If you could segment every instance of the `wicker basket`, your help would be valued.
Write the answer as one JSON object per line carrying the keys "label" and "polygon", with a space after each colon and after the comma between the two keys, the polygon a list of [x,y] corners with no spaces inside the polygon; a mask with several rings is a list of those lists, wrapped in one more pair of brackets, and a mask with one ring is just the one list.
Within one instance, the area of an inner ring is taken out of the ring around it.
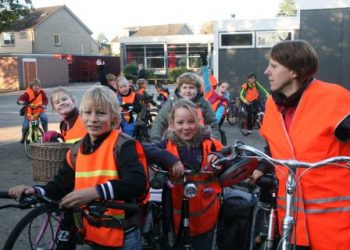
{"label": "wicker basket", "polygon": [[35,143],[31,144],[32,161],[33,179],[34,181],[39,182],[46,183],[53,178],[54,175],[57,174],[59,168],[63,167],[63,162],[65,158],[67,150],[73,145],[66,143],[52,142],[54,143]]}

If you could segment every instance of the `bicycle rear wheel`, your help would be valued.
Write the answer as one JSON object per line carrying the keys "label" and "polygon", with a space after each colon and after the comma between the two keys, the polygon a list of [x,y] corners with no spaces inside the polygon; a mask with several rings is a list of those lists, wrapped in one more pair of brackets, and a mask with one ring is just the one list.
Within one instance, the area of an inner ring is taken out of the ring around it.
{"label": "bicycle rear wheel", "polygon": [[56,249],[57,243],[57,239],[60,228],[61,217],[54,210],[50,209],[45,206],[41,206],[36,208],[35,208],[23,217],[18,223],[12,231],[9,236],[5,243],[4,250],[29,249],[35,250],[40,249]]}
{"label": "bicycle rear wheel", "polygon": [[226,117],[228,123],[233,126],[237,123],[238,118],[237,114],[238,110],[237,112],[236,108],[233,108],[229,109],[229,110]]}
{"label": "bicycle rear wheel", "polygon": [[242,112],[240,112],[238,116],[238,126],[240,131],[244,136],[248,136],[250,133],[248,131],[247,127],[248,119],[247,115]]}
{"label": "bicycle rear wheel", "polygon": [[31,132],[30,129],[26,132],[24,139],[24,147],[25,153],[27,157],[32,158],[31,149],[30,144],[33,143],[38,142],[42,142],[43,140],[43,134],[44,134],[43,130],[39,127],[33,127]]}

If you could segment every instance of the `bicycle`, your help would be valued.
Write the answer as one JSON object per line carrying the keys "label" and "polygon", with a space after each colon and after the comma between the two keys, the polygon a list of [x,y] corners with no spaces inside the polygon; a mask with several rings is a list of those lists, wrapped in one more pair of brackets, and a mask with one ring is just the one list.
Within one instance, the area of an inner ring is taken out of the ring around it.
{"label": "bicycle", "polygon": [[[264,114],[260,105],[257,105],[257,102],[253,102],[249,104],[249,108],[251,109],[252,115],[252,121],[251,119],[253,129],[260,129],[263,120]],[[238,119],[238,126],[240,131],[244,136],[248,136],[251,132],[247,127],[248,127],[248,113],[247,109],[245,105],[241,104],[239,108]]]}
{"label": "bicycle", "polygon": [[[12,230],[7,239],[4,246],[4,250],[21,249],[56,249],[63,243],[68,241],[68,235],[73,232],[73,230],[65,231],[63,225],[65,209],[59,209],[59,202],[42,195],[30,195],[22,198],[20,202],[13,204],[8,204],[0,207],[0,209],[8,208],[33,209],[21,219]],[[74,219],[80,220],[81,213],[87,214],[96,218],[107,218],[112,219],[120,223],[120,221],[111,216],[104,215],[104,212],[110,208],[123,209],[129,211],[139,211],[139,205],[135,204],[104,202],[99,201],[97,202],[92,202],[84,206],[84,209],[78,209],[74,211]],[[91,244],[83,241],[84,227],[78,222],[74,231],[74,241],[78,244]],[[7,194],[7,192],[0,192],[0,199],[14,199]]]}
{"label": "bicycle", "polygon": [[[288,168],[288,175],[286,185],[286,212],[282,222],[282,234],[278,244],[275,243],[276,239],[275,230],[276,226],[276,216],[272,213],[275,208],[273,205],[269,218],[268,235],[264,244],[266,249],[273,249],[276,244],[278,249],[287,250],[291,249],[292,243],[292,232],[296,223],[296,220],[293,216],[294,208],[293,210],[294,201],[297,185],[301,178],[311,169],[317,168],[328,165],[333,165],[347,169],[350,169],[350,156],[341,156],[331,157],[317,162],[311,163],[294,160],[284,160],[272,158],[261,151],[251,146],[246,145],[240,142],[236,142],[233,148],[239,158],[240,154],[244,158],[248,158],[263,159],[267,161],[278,168],[278,165],[282,165]],[[300,174],[298,178],[295,176],[297,168],[305,168],[305,170]],[[250,153],[250,156],[243,156],[242,153],[246,153]],[[339,165],[343,162],[348,164],[346,165]]]}
{"label": "bicycle", "polygon": [[25,131],[24,139],[23,144],[24,142],[24,147],[25,153],[28,158],[32,158],[31,148],[30,144],[33,143],[39,143],[43,141],[43,136],[44,132],[40,125],[39,117],[40,113],[35,112],[36,109],[41,108],[42,108],[42,106],[38,106],[31,104],[27,105],[24,106],[30,107],[31,112],[25,114],[29,122],[29,126],[26,132]]}

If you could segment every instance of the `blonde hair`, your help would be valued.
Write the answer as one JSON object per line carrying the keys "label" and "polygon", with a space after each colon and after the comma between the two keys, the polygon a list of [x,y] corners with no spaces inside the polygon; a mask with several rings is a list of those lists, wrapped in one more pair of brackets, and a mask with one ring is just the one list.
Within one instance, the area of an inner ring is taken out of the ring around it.
{"label": "blonde hair", "polygon": [[125,81],[125,84],[129,84],[129,82],[124,76],[120,76],[116,79],[116,83],[118,87],[119,83],[124,83]]}
{"label": "blonde hair", "polygon": [[117,128],[119,125],[121,118],[119,106],[118,102],[117,97],[114,92],[107,87],[103,86],[95,85],[87,90],[83,95],[79,110],[81,116],[83,114],[84,110],[90,107],[97,107],[103,110],[108,110],[112,117],[112,127]]}
{"label": "blonde hair", "polygon": [[73,95],[71,91],[61,86],[58,87],[53,89],[50,97],[50,101],[52,106],[52,110],[55,111],[57,111],[54,106],[53,96],[61,92],[62,93],[63,93],[69,97],[73,102],[74,103],[76,104],[76,99],[74,95]]}
{"label": "blonde hair", "polygon": [[183,84],[189,84],[193,85],[197,88],[198,92],[200,92],[202,87],[202,80],[197,74],[189,72],[185,72],[178,77],[176,81],[177,83],[177,88],[180,89]]}
{"label": "blonde hair", "polygon": [[191,114],[194,118],[196,122],[199,122],[199,118],[197,112],[196,105],[192,102],[188,100],[184,99],[180,99],[178,102],[173,105],[168,118],[168,122],[169,124],[173,124],[174,122],[175,113],[177,109],[182,108],[187,109]]}
{"label": "blonde hair", "polygon": [[115,81],[116,80],[116,76],[112,74],[108,74],[105,76],[107,81]]}
{"label": "blonde hair", "polygon": [[33,81],[29,83],[29,87],[32,88],[34,87],[32,86],[37,86],[41,87],[41,85],[40,80],[36,78],[36,79],[33,80]]}

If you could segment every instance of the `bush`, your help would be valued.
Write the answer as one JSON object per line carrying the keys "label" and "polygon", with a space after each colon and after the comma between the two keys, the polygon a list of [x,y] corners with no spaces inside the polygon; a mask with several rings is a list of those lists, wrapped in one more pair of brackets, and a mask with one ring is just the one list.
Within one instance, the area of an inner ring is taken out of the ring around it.
{"label": "bush", "polygon": [[178,77],[179,76],[183,73],[188,72],[193,72],[193,71],[188,69],[184,67],[174,67],[176,68],[169,69],[169,78],[170,82],[176,82],[176,80]]}
{"label": "bush", "polygon": [[153,70],[148,69],[144,70],[146,71],[146,78],[148,79],[155,78],[155,75]]}
{"label": "bush", "polygon": [[137,76],[137,72],[138,68],[137,64],[127,64],[124,69],[123,71],[123,75],[127,78],[130,77]]}

